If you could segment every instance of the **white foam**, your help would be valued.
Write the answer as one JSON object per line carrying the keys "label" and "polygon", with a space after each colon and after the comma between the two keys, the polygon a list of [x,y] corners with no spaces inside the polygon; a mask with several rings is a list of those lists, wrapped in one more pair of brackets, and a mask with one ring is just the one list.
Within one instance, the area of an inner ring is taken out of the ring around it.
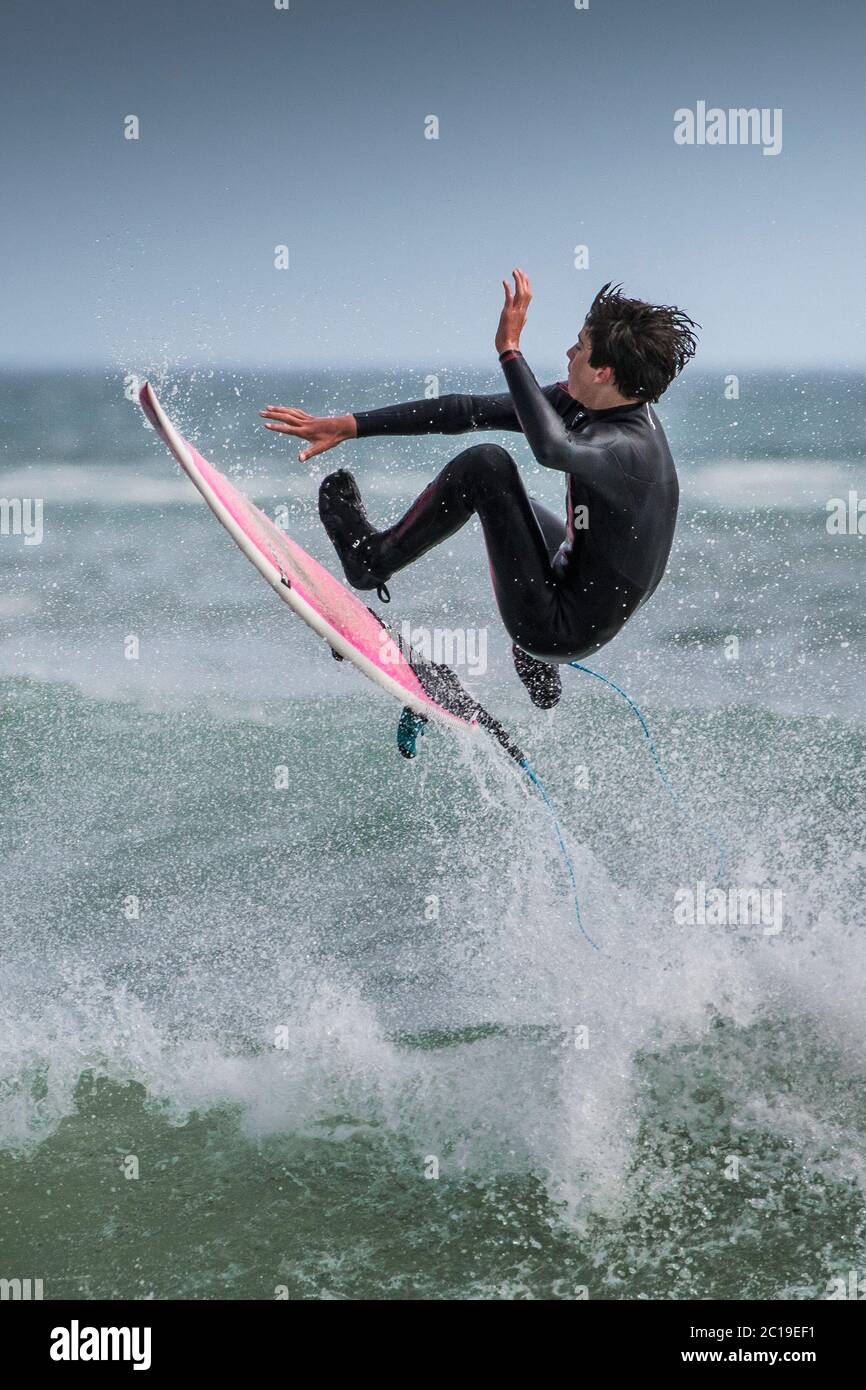
{"label": "white foam", "polygon": [[690,507],[709,500],[726,506],[798,509],[817,509],[823,513],[828,497],[846,496],[851,483],[851,474],[848,469],[830,461],[818,460],[755,460],[749,461],[718,462],[683,471],[681,480],[685,499]]}

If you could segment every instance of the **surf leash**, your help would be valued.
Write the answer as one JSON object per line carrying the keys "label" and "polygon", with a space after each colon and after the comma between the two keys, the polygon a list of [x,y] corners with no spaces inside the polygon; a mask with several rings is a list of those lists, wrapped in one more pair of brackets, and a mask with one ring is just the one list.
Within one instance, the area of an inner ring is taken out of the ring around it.
{"label": "surf leash", "polygon": [[[541,797],[551,817],[561,854],[572,889],[576,920],[581,934],[595,951],[603,950],[586,930],[582,918],[576,870],[567,846],[556,806],[546,787],[526,756],[498,721],[470,696],[454,673],[446,666],[425,661],[410,648],[407,653],[401,641],[400,646],[428,693],[448,709],[466,719],[477,721],[503,748],[522,770]],[[566,664],[606,684],[624,700],[640,723],[657,775],[678,814],[684,816],[690,813],[675,791],[661,760],[646,718],[633,698],[616,682],[580,662],[573,661]],[[424,733],[427,720],[407,706],[402,712],[397,735],[398,750],[405,759],[416,757],[418,737]],[[725,851],[714,832],[701,822],[697,822],[715,845],[719,855],[715,882],[721,881],[725,863]]]}
{"label": "surf leash", "polygon": [[584,927],[581,915],[575,868],[565,842],[555,805],[539,777],[525,757],[518,764],[526,773],[531,783],[536,787],[549,811],[553,822],[563,860],[566,866],[572,887],[576,917],[579,929],[586,940],[596,951],[602,950],[599,946],[589,935]]}
{"label": "surf leash", "polygon": [[[571,661],[568,665],[601,681],[624,699],[639,721],[652,757],[657,774],[678,814],[684,817],[692,814],[675,791],[663,766],[654,740],[645,717],[637,704],[622,687],[602,674],[577,661]],[[703,822],[695,821],[714,845],[718,854],[715,882],[719,883],[723,877],[726,858],[726,852],[714,830]]]}
{"label": "surf leash", "polygon": [[[598,672],[575,660],[566,664],[599,680],[612,689],[626,702],[639,721],[660,780],[678,813],[683,817],[690,812],[675,791],[661,760],[646,718],[636,703],[621,686]],[[541,796],[551,815],[563,860],[572,886],[576,917],[580,931],[584,937],[596,951],[602,949],[590,936],[584,927],[581,914],[576,872],[573,861],[567,847],[555,805],[541,780],[524,756],[518,763]],[[723,875],[726,856],[725,850],[714,831],[702,822],[697,822],[706,833],[715,846],[719,856],[716,872],[716,883],[720,882]]]}

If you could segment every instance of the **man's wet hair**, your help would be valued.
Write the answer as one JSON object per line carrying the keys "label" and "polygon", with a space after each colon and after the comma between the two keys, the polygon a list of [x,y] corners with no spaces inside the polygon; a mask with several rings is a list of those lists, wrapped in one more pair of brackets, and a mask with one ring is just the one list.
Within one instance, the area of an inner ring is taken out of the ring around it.
{"label": "man's wet hair", "polygon": [[625,297],[621,292],[621,286],[607,282],[597,294],[586,317],[585,326],[591,335],[590,366],[597,369],[608,366],[612,369],[616,387],[623,397],[649,402],[656,402],[694,354],[698,344],[694,330],[701,327],[676,306],[660,306]]}

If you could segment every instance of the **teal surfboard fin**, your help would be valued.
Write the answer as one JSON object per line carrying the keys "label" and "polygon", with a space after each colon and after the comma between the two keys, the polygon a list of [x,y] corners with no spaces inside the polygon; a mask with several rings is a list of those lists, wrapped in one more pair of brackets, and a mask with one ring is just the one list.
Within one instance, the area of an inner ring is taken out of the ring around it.
{"label": "teal surfboard fin", "polygon": [[427,721],[426,717],[415,712],[407,705],[402,711],[397,730],[397,744],[400,754],[407,759],[413,759],[417,754],[417,739],[424,734]]}

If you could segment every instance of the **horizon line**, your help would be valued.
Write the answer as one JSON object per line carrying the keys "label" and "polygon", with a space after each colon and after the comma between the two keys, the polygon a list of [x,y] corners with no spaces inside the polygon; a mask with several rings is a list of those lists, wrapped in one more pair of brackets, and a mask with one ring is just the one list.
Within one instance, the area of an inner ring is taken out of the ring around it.
{"label": "horizon line", "polygon": [[[182,374],[206,370],[218,372],[242,372],[295,373],[307,371],[335,373],[415,373],[432,375],[465,371],[497,373],[499,362],[455,361],[443,366],[419,361],[359,363],[345,362],[274,363],[230,360],[203,360],[197,361],[180,361],[168,370]],[[828,363],[810,360],[801,361],[745,362],[735,365],[713,361],[702,365],[690,364],[674,382],[696,376],[750,372],[792,372],[815,371],[825,373],[866,373],[866,359],[860,363]],[[73,372],[122,376],[131,372],[145,380],[149,373],[93,359],[70,361],[14,362],[0,359],[0,374]],[[562,372],[564,366],[536,359],[544,374]],[[154,366],[152,377],[166,374],[165,366]]]}

